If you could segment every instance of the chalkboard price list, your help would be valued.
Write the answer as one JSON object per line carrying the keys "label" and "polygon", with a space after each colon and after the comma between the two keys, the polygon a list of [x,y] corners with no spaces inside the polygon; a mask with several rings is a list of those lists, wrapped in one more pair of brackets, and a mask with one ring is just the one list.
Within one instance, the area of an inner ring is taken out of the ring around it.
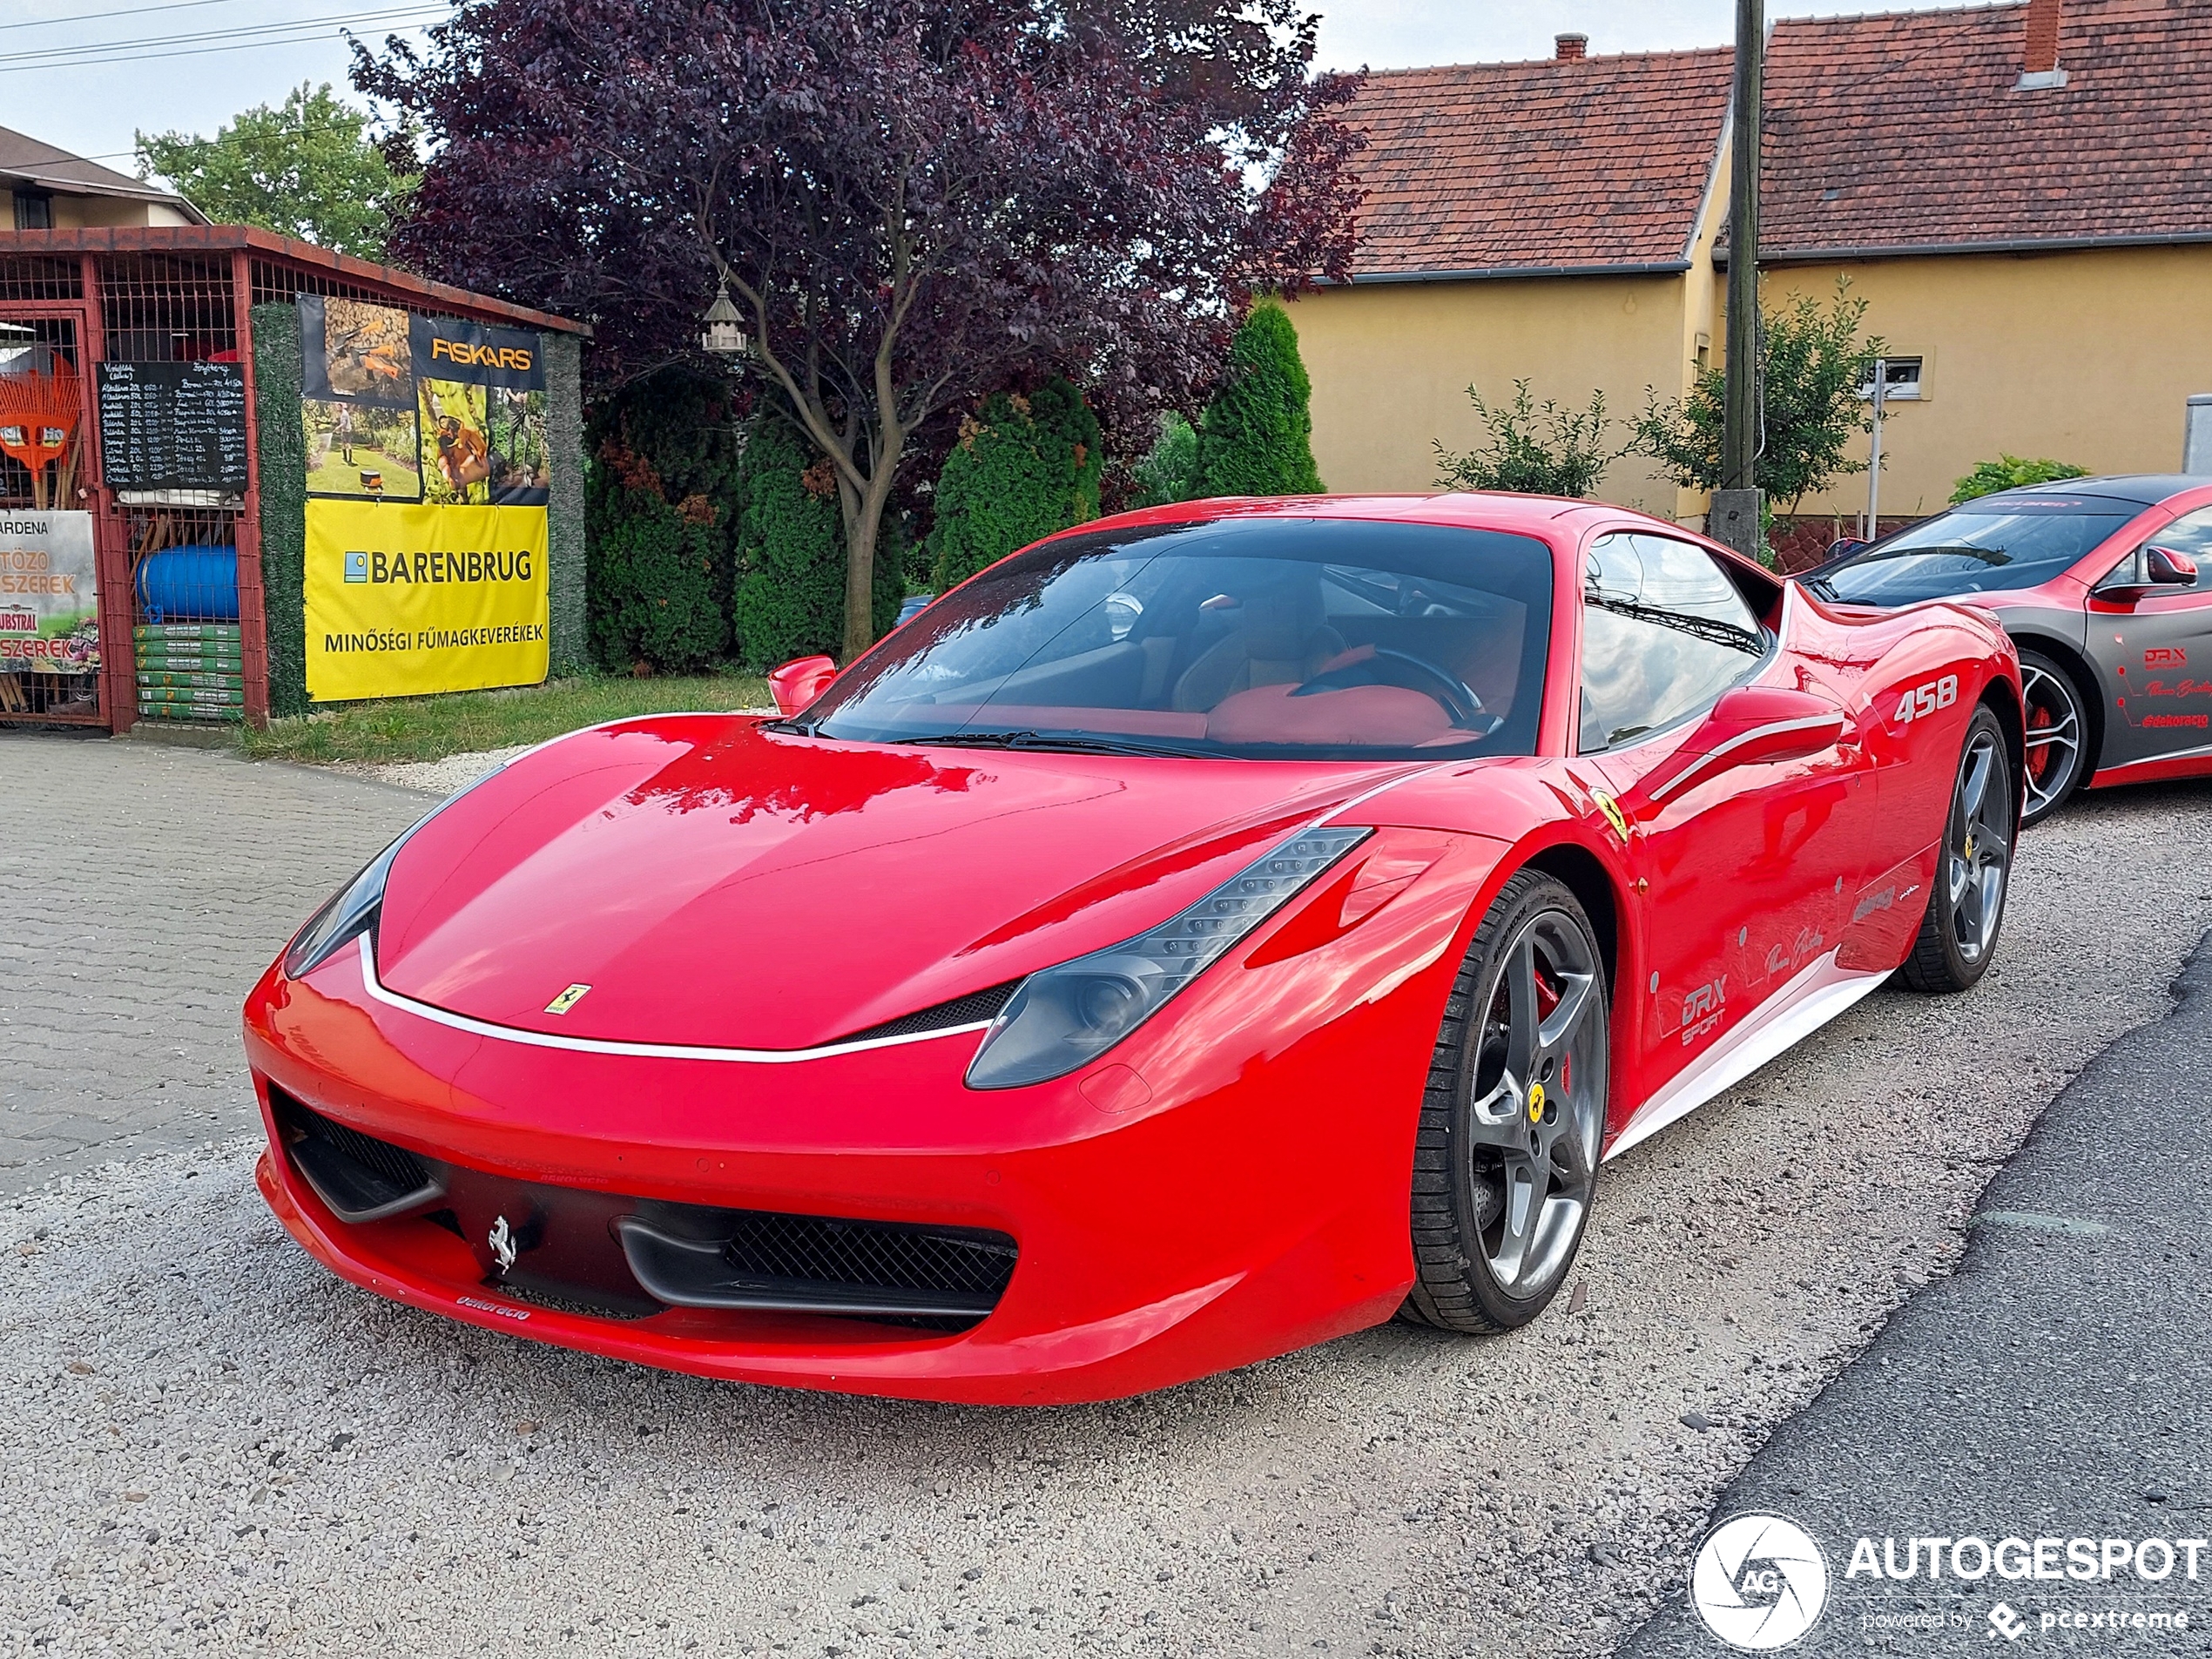
{"label": "chalkboard price list", "polygon": [[247,481],[246,404],[243,369],[236,363],[189,362],[110,362],[98,366],[103,472],[105,484],[115,489],[244,489]]}

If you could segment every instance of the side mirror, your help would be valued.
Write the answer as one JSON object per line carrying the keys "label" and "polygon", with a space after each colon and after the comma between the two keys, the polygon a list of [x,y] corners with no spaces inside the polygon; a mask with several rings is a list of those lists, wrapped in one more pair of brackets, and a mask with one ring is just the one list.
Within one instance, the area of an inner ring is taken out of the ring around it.
{"label": "side mirror", "polygon": [[1642,792],[1652,804],[1739,766],[1810,759],[1838,745],[1846,730],[1845,716],[1836,705],[1815,694],[1781,687],[1739,687],[1723,694],[1701,725],[1690,734],[1676,754],[1646,779]]}
{"label": "side mirror", "polygon": [[2160,587],[2188,587],[2197,580],[2197,566],[2193,557],[2171,549],[2149,544],[2121,563],[2094,590],[2098,597],[2128,601]]}
{"label": "side mirror", "polygon": [[2167,548],[2153,545],[2144,550],[2144,570],[2146,582],[2152,586],[2193,586],[2197,580],[2198,570],[2195,562],[2187,555]]}
{"label": "side mirror", "polygon": [[771,693],[779,714],[786,718],[799,714],[823,694],[839,672],[834,660],[827,656],[814,656],[789,662],[774,669],[767,676]]}

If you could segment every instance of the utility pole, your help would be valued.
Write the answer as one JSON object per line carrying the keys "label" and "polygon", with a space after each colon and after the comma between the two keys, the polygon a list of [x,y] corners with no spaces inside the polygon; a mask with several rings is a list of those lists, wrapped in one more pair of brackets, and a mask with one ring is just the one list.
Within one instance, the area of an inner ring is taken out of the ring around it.
{"label": "utility pole", "polygon": [[1759,492],[1755,482],[1762,427],[1758,305],[1759,195],[1764,32],[1764,0],[1737,0],[1734,78],[1729,279],[1727,310],[1723,488],[1715,493],[1710,534],[1738,552],[1764,563],[1766,556]]}

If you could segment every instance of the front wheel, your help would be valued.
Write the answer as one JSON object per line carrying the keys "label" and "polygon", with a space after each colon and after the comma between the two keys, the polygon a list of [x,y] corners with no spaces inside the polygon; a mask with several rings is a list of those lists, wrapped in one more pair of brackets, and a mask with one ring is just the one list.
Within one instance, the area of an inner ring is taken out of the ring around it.
{"label": "front wheel", "polygon": [[1950,993],[1970,989],[1986,971],[1996,941],[2006,894],[2014,832],[2014,790],[2007,748],[1997,718],[1986,707],[1978,708],[1968,727],[1928,906],[1912,951],[1901,970],[1905,984],[1921,992]]}
{"label": "front wheel", "polygon": [[1475,1334],[1513,1329],[1535,1317],[1559,1290],[1575,1257],[1589,1218],[1608,1100],[1609,1035],[1604,968],[1593,928],[1573,893],[1553,877],[1526,870],[1508,880],[1476,932],[1453,989],[1433,1059],[1418,1134],[1412,1192],[1412,1234],[1417,1275],[1405,1310],[1412,1319]]}

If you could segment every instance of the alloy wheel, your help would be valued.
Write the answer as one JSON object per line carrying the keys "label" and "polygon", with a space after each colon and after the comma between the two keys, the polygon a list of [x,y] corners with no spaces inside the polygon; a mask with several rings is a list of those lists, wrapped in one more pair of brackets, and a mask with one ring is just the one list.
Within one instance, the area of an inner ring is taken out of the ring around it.
{"label": "alloy wheel", "polygon": [[2021,664],[2026,732],[2024,762],[2026,799],[2023,823],[2033,823],[2057,807],[2072,788],[2080,767],[2085,723],[2077,692],[2067,677],[2029,659]]}
{"label": "alloy wheel", "polygon": [[1467,1150],[1479,1207],[1476,1221],[1486,1265],[1506,1294],[1522,1299],[1541,1293],[1555,1281],[1573,1256],[1592,1192],[1604,1120],[1602,1042],[1601,965],[1583,927],[1563,911],[1548,909],[1528,919],[1508,943],[1484,1012],[1473,1083]]}
{"label": "alloy wheel", "polygon": [[2011,809],[2001,781],[2006,775],[1996,734],[1984,730],[1974,732],[1960,767],[1945,860],[1950,928],[1963,961],[1976,964],[1993,942],[2001,912],[2011,850]]}

